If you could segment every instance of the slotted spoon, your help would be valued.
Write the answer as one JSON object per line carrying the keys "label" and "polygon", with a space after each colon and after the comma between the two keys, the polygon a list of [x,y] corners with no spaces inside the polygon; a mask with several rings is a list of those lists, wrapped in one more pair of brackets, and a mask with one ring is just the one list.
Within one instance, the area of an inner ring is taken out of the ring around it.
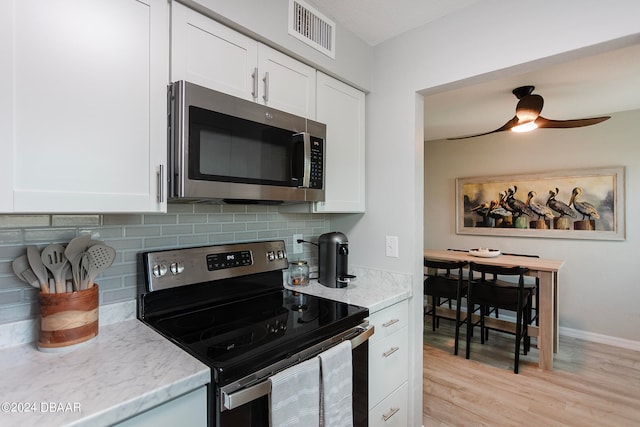
{"label": "slotted spoon", "polygon": [[65,248],[62,245],[56,244],[47,246],[42,252],[41,257],[43,263],[48,270],[52,273],[55,283],[56,293],[62,293],[66,292],[66,282],[65,278],[66,274],[65,268],[68,262],[68,261],[64,253]]}
{"label": "slotted spoon", "polygon": [[93,287],[95,278],[113,264],[116,254],[115,249],[103,244],[97,244],[88,248],[85,253],[87,256],[82,259],[83,268],[86,268],[86,275],[82,280],[81,289],[87,289]]}

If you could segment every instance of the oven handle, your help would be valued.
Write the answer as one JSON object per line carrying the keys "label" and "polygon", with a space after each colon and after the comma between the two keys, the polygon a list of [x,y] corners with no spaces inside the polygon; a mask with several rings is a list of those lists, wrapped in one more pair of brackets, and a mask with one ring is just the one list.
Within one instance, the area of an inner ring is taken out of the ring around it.
{"label": "oven handle", "polygon": [[[224,386],[221,390],[221,411],[231,410],[271,393],[271,384],[268,379],[259,383],[232,393],[226,393]],[[353,349],[366,342],[374,333],[374,326],[365,321],[364,323],[338,336],[329,339],[317,344],[310,349],[303,351],[315,353],[312,357],[316,356],[326,349],[334,346],[345,340],[349,340]],[[289,364],[277,370],[277,363],[274,367],[272,374],[287,367],[293,364]],[[302,352],[293,356],[286,360],[296,359],[300,359]],[[266,368],[269,371],[272,367]],[[305,360],[311,359],[309,357]]]}

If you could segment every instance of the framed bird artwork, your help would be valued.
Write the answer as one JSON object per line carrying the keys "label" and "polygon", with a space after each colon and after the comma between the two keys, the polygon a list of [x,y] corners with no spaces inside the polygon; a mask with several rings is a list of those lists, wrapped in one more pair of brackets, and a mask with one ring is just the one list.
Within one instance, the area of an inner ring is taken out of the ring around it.
{"label": "framed bird artwork", "polygon": [[577,239],[625,240],[625,168],[621,166],[592,169],[581,169],[524,174],[458,178],[456,182],[456,233],[501,236],[543,237]]}

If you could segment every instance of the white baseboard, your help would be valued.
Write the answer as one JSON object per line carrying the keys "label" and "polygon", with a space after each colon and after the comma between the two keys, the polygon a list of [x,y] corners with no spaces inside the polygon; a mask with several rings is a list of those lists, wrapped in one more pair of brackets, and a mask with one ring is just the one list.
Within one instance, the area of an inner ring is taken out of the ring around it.
{"label": "white baseboard", "polygon": [[[636,341],[600,334],[579,330],[563,327],[559,327],[559,332],[560,336],[565,336],[608,345],[620,348],[630,349],[631,350],[640,351],[640,341]],[[506,313],[500,316],[506,320],[515,321],[516,318]],[[460,309],[466,312],[465,306]],[[425,307],[426,305],[426,296],[425,298]]]}
{"label": "white baseboard", "polygon": [[605,335],[583,331],[564,327],[559,327],[559,334],[561,335],[584,340],[613,346],[637,351],[640,351],[640,342]]}

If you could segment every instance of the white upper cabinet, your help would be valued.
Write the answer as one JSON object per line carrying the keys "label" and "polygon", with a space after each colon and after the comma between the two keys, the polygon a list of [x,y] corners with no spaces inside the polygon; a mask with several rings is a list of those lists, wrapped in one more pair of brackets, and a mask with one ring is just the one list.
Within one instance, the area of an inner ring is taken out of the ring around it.
{"label": "white upper cabinet", "polygon": [[315,69],[229,28],[175,1],[172,6],[171,53],[171,81],[184,80],[241,98],[254,101],[274,108],[304,117],[315,119],[315,105],[316,73]]}
{"label": "white upper cabinet", "polygon": [[171,81],[183,80],[252,101],[257,97],[254,87],[254,80],[252,76],[257,66],[257,42],[177,2],[172,3],[171,17]]}
{"label": "white upper cabinet", "polygon": [[13,80],[13,65],[10,59],[13,55],[13,24],[12,20],[14,7],[12,1],[2,5],[2,13],[0,13],[0,59],[0,81],[5,83],[3,93],[0,97],[0,147],[2,151],[0,158],[0,212],[13,212],[13,168],[14,148],[13,139],[14,123],[13,104],[14,100],[13,93],[9,85]]}
{"label": "white upper cabinet", "polygon": [[312,119],[316,119],[316,70],[288,56],[265,45],[259,44],[258,59],[258,73],[260,80],[258,85],[259,91],[259,102],[276,109],[289,112],[296,115]]}
{"label": "white upper cabinet", "polygon": [[365,211],[365,94],[358,90],[318,71],[317,76],[317,121],[327,124],[326,150],[326,161],[325,202],[315,202],[314,207],[314,212],[352,212],[356,213]]}
{"label": "white upper cabinet", "polygon": [[70,0],[64,1],[16,0],[3,10],[0,50],[4,59],[0,69],[1,81],[13,83],[13,95],[0,101],[0,115],[12,134],[2,126],[3,175],[10,171],[10,198],[5,197],[8,189],[4,178],[0,191],[2,211],[24,213],[149,212],[166,210],[162,172],[166,164],[166,90],[168,82],[168,8],[165,0]]}

